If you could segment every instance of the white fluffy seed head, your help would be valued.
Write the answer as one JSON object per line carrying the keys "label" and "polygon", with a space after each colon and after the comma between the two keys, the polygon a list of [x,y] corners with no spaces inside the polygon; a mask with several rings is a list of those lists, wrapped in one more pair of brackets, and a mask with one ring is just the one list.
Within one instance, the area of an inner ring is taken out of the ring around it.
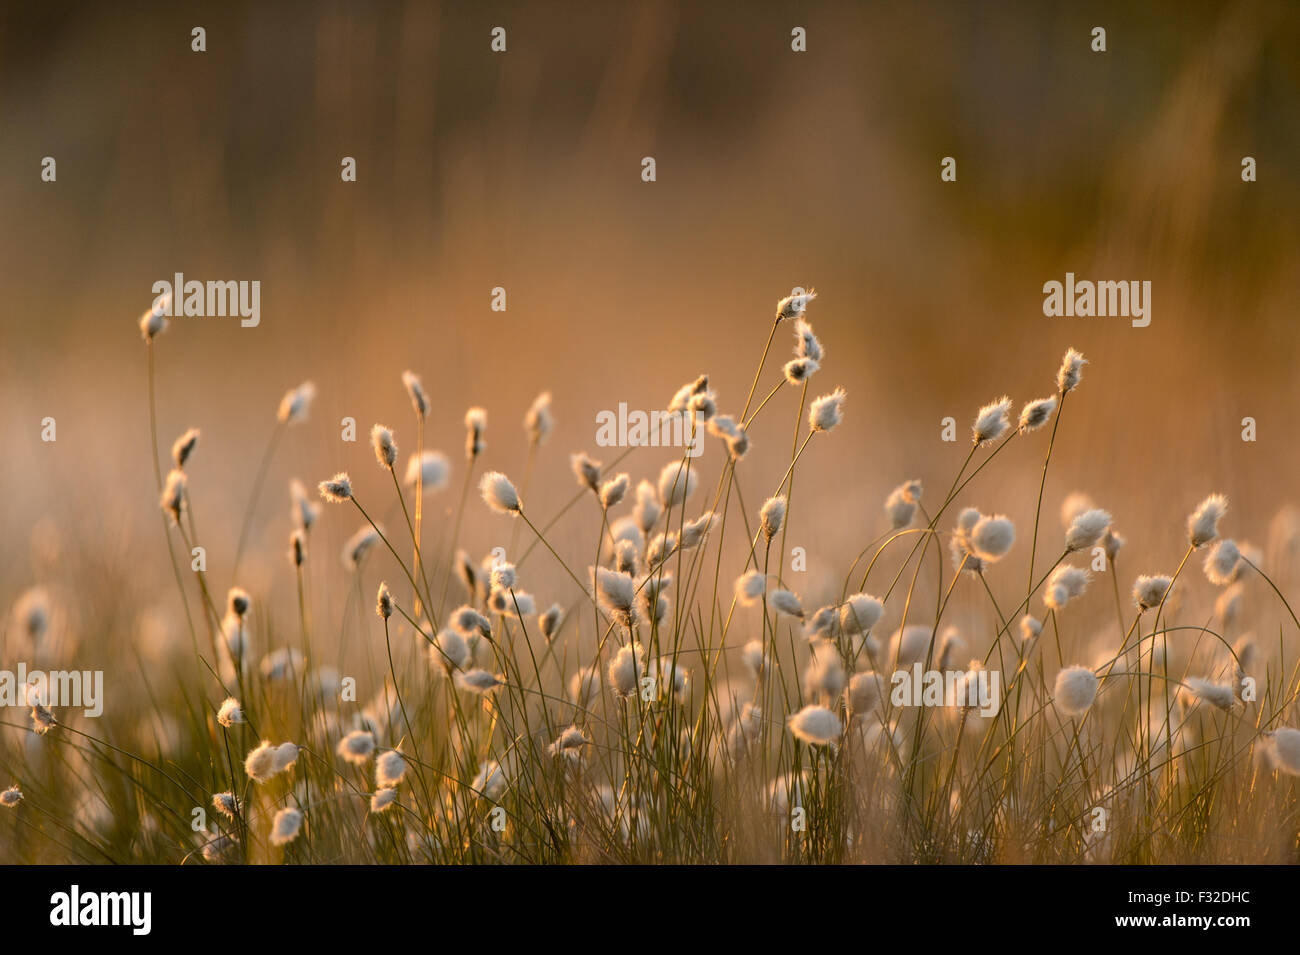
{"label": "white fluffy seed head", "polygon": [[645,672],[643,650],[641,644],[637,642],[622,647],[617,651],[608,667],[608,678],[611,689],[618,695],[626,698],[635,693]]}
{"label": "white fluffy seed head", "polygon": [[553,641],[557,635],[560,624],[563,619],[563,609],[559,603],[554,603],[538,616],[538,627],[543,637],[549,642]]}
{"label": "white fluffy seed head", "polygon": [[644,548],[645,542],[645,537],[635,516],[626,515],[611,522],[609,528],[609,538],[612,546],[617,547],[623,543],[628,543],[634,546],[638,552]]}
{"label": "white fluffy seed head", "polygon": [[1242,562],[1241,551],[1233,540],[1221,537],[1209,550],[1204,561],[1204,571],[1209,582],[1221,586],[1226,586],[1237,580]]}
{"label": "white fluffy seed head", "polygon": [[454,681],[460,689],[481,695],[490,692],[502,684],[501,677],[483,668],[473,668],[465,671],[457,671],[454,675]]}
{"label": "white fluffy seed head", "polygon": [[770,542],[780,531],[785,517],[787,504],[785,496],[775,496],[769,498],[763,505],[760,512],[761,527],[766,540]]}
{"label": "white fluffy seed head", "polygon": [[811,326],[803,317],[797,318],[794,327],[795,347],[795,354],[797,358],[809,359],[815,362],[820,362],[824,356],[824,351]]}
{"label": "white fluffy seed head", "polygon": [[376,747],[375,736],[367,730],[359,729],[350,732],[341,739],[337,745],[336,752],[339,757],[354,765],[364,766],[372,756]]}
{"label": "white fluffy seed head", "polygon": [[407,391],[418,419],[425,419],[430,409],[429,400],[419,376],[410,370],[404,370],[401,376],[402,383]]}
{"label": "white fluffy seed head", "polygon": [[662,513],[661,499],[654,484],[647,480],[643,479],[638,484],[636,490],[636,502],[632,516],[643,535],[649,532],[657,522]]}
{"label": "white fluffy seed head", "polygon": [[340,555],[343,566],[349,570],[357,570],[360,566],[361,562],[369,551],[380,539],[379,532],[368,524],[359,528],[345,543]]}
{"label": "white fluffy seed head", "polygon": [[1039,399],[1028,402],[1022,408],[1019,419],[1019,430],[1023,433],[1032,431],[1042,427],[1050,420],[1057,403],[1057,397],[1054,395],[1047,398]]}
{"label": "white fluffy seed head", "polygon": [[789,361],[784,365],[783,372],[786,381],[792,385],[803,385],[821,368],[819,362],[810,358],[797,358]]}
{"label": "white fluffy seed head", "polygon": [[1075,389],[1081,381],[1083,366],[1088,363],[1081,353],[1071,347],[1067,350],[1057,374],[1057,382],[1059,393],[1064,394]]}
{"label": "white fluffy seed head", "polygon": [[706,427],[709,434],[724,439],[735,435],[738,431],[739,426],[733,417],[729,415],[714,415],[708,422]]}
{"label": "white fluffy seed head", "polygon": [[211,838],[206,838],[200,847],[204,859],[210,862],[218,862],[227,861],[232,858],[239,844],[237,840],[228,835],[218,835]]}
{"label": "white fluffy seed head", "polygon": [[[478,635],[491,637],[491,621],[485,616],[470,605],[462,605],[450,614],[448,619],[451,626],[468,638]],[[501,561],[494,561],[488,574],[495,572],[497,582],[503,585],[513,586],[516,581],[516,573],[514,565]]]}
{"label": "white fluffy seed head", "polygon": [[852,675],[845,694],[846,709],[851,717],[868,713],[880,706],[885,697],[885,682],[880,674],[870,670]]}
{"label": "white fluffy seed head", "polygon": [[1042,623],[1031,615],[1026,614],[1019,620],[1019,631],[1022,646],[1027,646],[1041,634],[1042,630]]}
{"label": "white fluffy seed head", "polygon": [[846,397],[846,393],[843,388],[837,388],[832,392],[815,399],[812,404],[809,415],[810,427],[812,431],[831,431],[843,421],[843,404]]}
{"label": "white fluffy seed head", "polygon": [[887,659],[896,660],[899,667],[909,667],[916,662],[924,662],[929,654],[934,635],[934,629],[923,624],[911,624],[896,632],[891,637]]}
{"label": "white fluffy seed head", "polygon": [[733,460],[738,461],[744,457],[750,448],[750,441],[746,428],[738,425],[733,433],[725,437],[728,451]]}
{"label": "white fluffy seed head", "polygon": [[648,543],[646,555],[648,565],[653,569],[657,567],[671,555],[678,548],[678,542],[676,532],[656,534]]}
{"label": "white fluffy seed head", "polygon": [[409,457],[404,479],[405,485],[412,488],[419,487],[423,495],[443,490],[449,482],[451,471],[450,462],[442,452],[434,450],[427,450]]}
{"label": "white fluffy seed head", "polygon": [[618,505],[624,499],[630,483],[630,479],[628,473],[620,473],[615,477],[603,482],[599,489],[599,496],[602,507],[607,510]]}
{"label": "white fluffy seed head", "polygon": [[305,487],[297,478],[290,480],[291,514],[291,519],[295,527],[305,531],[310,529],[320,512],[320,506],[309,498]]}
{"label": "white fluffy seed head", "polygon": [[663,467],[658,478],[658,493],[661,504],[666,507],[675,507],[685,502],[695,491],[698,485],[698,471],[685,461],[673,461]]}
{"label": "white fluffy seed head", "polygon": [[235,724],[246,722],[239,701],[231,697],[223,701],[219,709],[217,719],[221,726],[229,728]]}
{"label": "white fluffy seed head", "polygon": [[385,581],[381,582],[378,589],[377,595],[376,612],[379,617],[386,621],[391,617],[394,611],[394,603],[391,591]]}
{"label": "white fluffy seed head", "polygon": [[884,508],[893,530],[899,530],[907,526],[912,522],[921,497],[922,487],[920,480],[912,480],[903,483],[892,490],[885,500]]}
{"label": "white fluffy seed head", "polygon": [[669,412],[688,412],[691,408],[692,401],[697,395],[706,394],[709,390],[709,378],[707,374],[702,374],[692,381],[679,388],[670,402],[668,408]]}
{"label": "white fluffy seed head", "polygon": [[548,391],[544,391],[538,395],[526,413],[523,424],[531,445],[540,446],[547,441],[554,427],[554,418],[552,410],[552,394]]}
{"label": "white fluffy seed head", "polygon": [[688,522],[682,527],[680,545],[684,549],[688,550],[700,545],[712,527],[715,520],[715,515],[713,511],[707,511],[698,518]]}
{"label": "white fluffy seed head", "polygon": [[1101,509],[1089,509],[1078,514],[1074,517],[1066,531],[1065,542],[1067,551],[1072,552],[1090,548],[1098,542],[1112,522],[1111,513]]}
{"label": "white fluffy seed head", "polygon": [[276,775],[277,755],[278,748],[267,741],[263,740],[247,754],[244,764],[246,774],[256,782],[264,782]]}
{"label": "white fluffy seed head", "polygon": [[273,774],[278,774],[292,768],[296,763],[299,753],[299,747],[291,742],[285,742],[274,748],[273,765]]}
{"label": "white fluffy seed head", "polygon": [[832,605],[824,605],[805,618],[805,634],[810,643],[818,639],[833,640],[840,634],[839,616],[843,608]]}
{"label": "white fluffy seed head", "polygon": [[876,597],[863,593],[858,593],[849,597],[841,608],[839,620],[841,629],[844,633],[852,635],[866,633],[876,626],[883,615],[883,603]]}
{"label": "white fluffy seed head", "polygon": [[640,553],[641,549],[633,540],[621,539],[614,546],[615,567],[619,572],[634,575],[638,573],[640,568]]}
{"label": "white fluffy seed head", "polygon": [[467,412],[464,420],[467,432],[466,439],[466,457],[472,461],[482,454],[486,446],[484,438],[487,425],[487,411],[480,407],[471,407]]}
{"label": "white fluffy seed head", "polygon": [[1111,527],[1106,530],[1101,539],[1101,545],[1104,549],[1107,556],[1108,561],[1113,562],[1121,549],[1125,546],[1126,542],[1125,538]]}
{"label": "white fluffy seed head", "polygon": [[187,494],[188,480],[184,472],[178,468],[174,468],[168,473],[160,499],[160,506],[175,524],[179,525],[184,508]]}
{"label": "white fluffy seed head", "polygon": [[972,428],[973,440],[976,445],[999,438],[1010,428],[1009,414],[1012,400],[1007,396],[1002,396],[979,409]]}
{"label": "white fluffy seed head", "polygon": [[444,627],[435,638],[429,650],[430,663],[447,671],[463,669],[469,662],[471,654],[465,638],[454,629]]}
{"label": "white fluffy seed head", "polygon": [[1082,715],[1091,707],[1096,698],[1099,685],[1098,677],[1089,668],[1075,665],[1064,669],[1059,672],[1055,681],[1054,704],[1059,711],[1070,716]]}
{"label": "white fluffy seed head", "polygon": [[400,751],[396,750],[388,750],[377,757],[375,766],[376,776],[376,784],[377,788],[394,787],[401,782],[407,770],[407,764]]}
{"label": "white fluffy seed head", "polygon": [[149,343],[159,334],[166,330],[169,324],[166,314],[170,309],[172,298],[170,292],[157,297],[149,309],[144,312],[138,323],[144,340]]}
{"label": "white fluffy seed head", "polygon": [[580,486],[584,487],[598,494],[602,475],[600,462],[593,459],[585,453],[575,453],[570,456],[571,468]]}
{"label": "white fluffy seed head", "polygon": [[352,499],[352,489],[349,476],[344,472],[339,472],[333,478],[323,481],[319,485],[320,494],[325,501],[332,503],[339,503]]}
{"label": "white fluffy seed head", "polygon": [[571,725],[563,730],[550,745],[547,750],[551,756],[575,755],[591,742],[590,738],[586,736],[580,728],[575,725]]}
{"label": "white fluffy seed head", "polygon": [[283,423],[290,424],[298,423],[306,419],[316,394],[314,382],[307,381],[287,392],[282,399],[278,409],[278,420]]}
{"label": "white fluffy seed head", "polygon": [[490,588],[498,590],[510,590],[518,584],[518,575],[516,565],[504,560],[495,560],[491,565],[489,576]]}
{"label": "white fluffy seed head", "polygon": [[970,545],[973,552],[983,563],[990,564],[997,561],[1008,553],[1015,540],[1014,526],[1010,519],[1003,515],[981,516],[971,530]]}
{"label": "white fluffy seed head", "polygon": [[800,318],[805,313],[808,303],[817,297],[817,293],[813,290],[805,291],[796,291],[777,302],[776,313],[776,321],[782,321]]}
{"label": "white fluffy seed head", "polygon": [[391,787],[385,787],[376,790],[372,795],[370,806],[371,813],[383,813],[394,805],[397,799],[398,793],[396,789]]}
{"label": "white fluffy seed head", "polygon": [[1200,547],[1218,538],[1218,524],[1227,510],[1227,500],[1222,494],[1211,494],[1202,501],[1188,518],[1188,535],[1191,546]]}
{"label": "white fluffy seed head", "polygon": [[514,589],[510,590],[493,590],[489,597],[489,604],[496,613],[522,618],[536,613],[536,602],[532,595],[522,590]]}
{"label": "white fluffy seed head", "polygon": [[966,507],[959,514],[949,544],[954,570],[960,572],[964,571],[977,574],[983,571],[983,563],[974,552],[972,538],[973,533],[983,516],[976,508]]}
{"label": "white fluffy seed head", "polygon": [[635,582],[630,575],[611,570],[607,568],[600,567],[594,569],[594,587],[598,601],[601,605],[618,614],[627,615],[632,612],[635,600],[636,590]]}
{"label": "white fluffy seed head", "polygon": [[278,811],[272,824],[271,841],[274,845],[281,846],[293,842],[299,835],[303,819],[303,813],[296,808],[286,807]]}
{"label": "white fluffy seed head", "polygon": [[480,482],[480,490],[483,500],[496,512],[508,514],[517,514],[521,512],[521,503],[517,490],[511,481],[501,472],[494,471],[484,474]]}
{"label": "white fluffy seed head", "polygon": [[756,639],[746,643],[741,652],[741,659],[743,664],[756,679],[762,677],[766,667],[766,658],[764,654],[762,641]]}
{"label": "white fluffy seed head", "polygon": [[802,602],[798,596],[787,590],[779,589],[771,592],[768,596],[768,605],[777,612],[797,617],[803,617]]}
{"label": "white fluffy seed head", "polygon": [[183,469],[193,452],[199,440],[200,432],[198,428],[191,428],[184,432],[172,445],[172,457],[177,469]]}
{"label": "white fluffy seed head", "polygon": [[1268,740],[1268,746],[1273,765],[1277,769],[1291,775],[1300,775],[1300,730],[1288,727],[1273,731]]}
{"label": "white fluffy seed head", "polygon": [[1223,710],[1231,710],[1237,701],[1233,686],[1197,677],[1186,677],[1184,689],[1180,696],[1184,703],[1189,706],[1207,704]]}
{"label": "white fluffy seed head", "polygon": [[811,745],[827,745],[838,739],[842,731],[842,725],[836,714],[827,707],[818,705],[808,705],[788,718],[787,723],[792,734],[797,738]]}
{"label": "white fluffy seed head", "polygon": [[751,606],[757,603],[762,597],[766,589],[766,578],[762,573],[756,570],[751,570],[744,574],[735,581],[735,593],[738,600],[742,605]]}
{"label": "white fluffy seed head", "polygon": [[1238,682],[1245,677],[1247,671],[1252,668],[1258,654],[1258,649],[1251,634],[1245,634],[1236,641],[1233,646],[1233,652],[1235,656],[1235,668],[1239,677]]}
{"label": "white fluffy seed head", "polygon": [[1170,577],[1161,575],[1141,575],[1136,578],[1133,593],[1134,602],[1140,610],[1152,609],[1159,606],[1167,594],[1172,582]]}
{"label": "white fluffy seed head", "polygon": [[705,391],[693,395],[689,402],[688,408],[691,414],[690,426],[693,434],[696,420],[707,423],[716,413],[716,399],[712,392]]}
{"label": "white fluffy seed head", "polygon": [[38,702],[33,704],[30,713],[34,732],[40,735],[45,735],[59,723],[49,708]]}
{"label": "white fluffy seed head", "polygon": [[1048,579],[1045,587],[1044,602],[1049,608],[1059,611],[1071,600],[1080,596],[1085,592],[1090,576],[1085,569],[1069,565],[1062,565],[1055,570]]}
{"label": "white fluffy seed head", "polygon": [[20,789],[17,785],[13,785],[0,792],[0,806],[7,808],[13,808],[23,801],[24,796]]}
{"label": "white fluffy seed head", "polygon": [[955,626],[949,626],[944,631],[940,639],[935,660],[936,668],[940,671],[946,671],[957,666],[957,656],[966,652],[969,646]]}
{"label": "white fluffy seed head", "polygon": [[838,654],[833,646],[819,640],[813,654],[804,672],[803,681],[804,697],[829,703],[843,692],[847,682],[847,676]]}

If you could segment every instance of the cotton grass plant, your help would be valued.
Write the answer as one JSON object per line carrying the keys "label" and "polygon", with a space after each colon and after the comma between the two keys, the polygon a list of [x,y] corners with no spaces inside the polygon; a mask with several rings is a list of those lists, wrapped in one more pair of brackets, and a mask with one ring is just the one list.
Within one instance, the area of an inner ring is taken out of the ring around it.
{"label": "cotton grass plant", "polygon": [[[142,316],[155,488],[187,644],[164,689],[141,659],[150,692],[94,725],[34,698],[0,749],[5,860],[174,863],[1031,862],[1296,861],[1300,625],[1287,600],[1300,570],[1220,532],[1232,517],[1224,497],[1210,493],[1185,514],[1186,551],[1161,555],[1174,569],[1117,567],[1123,540],[1113,511],[1072,493],[1055,531],[1044,507],[1055,449],[1071,437],[1067,408],[1086,401],[1085,356],[1071,348],[1055,371],[1055,392],[1020,404],[1003,395],[974,411],[968,447],[937,473],[908,478],[838,527],[860,555],[845,568],[792,577],[784,567],[789,529],[823,506],[795,488],[808,460],[832,468],[866,432],[845,389],[824,383],[836,361],[812,327],[814,291],[780,300],[745,401],[724,394],[705,373],[692,376],[665,402],[716,455],[626,450],[604,462],[577,448],[567,458],[548,447],[556,424],[549,391],[523,411],[519,481],[489,451],[487,410],[468,408],[462,460],[426,445],[430,421],[445,403],[413,370],[393,374],[410,401],[410,417],[371,429],[372,460],[308,484],[288,474],[288,547],[275,547],[294,575],[296,618],[276,619],[270,583],[241,575],[242,557],[272,535],[253,518],[284,430],[305,422],[317,389],[309,381],[285,393],[232,541],[197,520],[210,491],[201,466],[210,440],[191,427],[160,454],[154,368],[169,326],[156,308]],[[44,642],[59,609],[42,589],[20,595],[9,625],[32,644]],[[916,666],[948,680],[938,706],[903,705],[893,694],[893,674]],[[230,551],[230,580],[218,583],[184,557],[197,545]],[[465,528],[489,527],[511,545],[480,560],[466,551]],[[748,458],[753,433],[780,436],[780,464],[768,474]],[[1300,522],[1277,519],[1268,552],[1300,553]],[[539,471],[571,472],[570,496],[555,500],[534,488]],[[970,705],[967,690],[995,671],[1001,678],[991,713]],[[350,536],[339,561],[318,561],[320,525]],[[1038,478],[1037,500],[1009,499],[1011,468]],[[793,333],[793,357],[770,360],[781,330]],[[342,594],[345,611],[329,618],[322,592]],[[1171,528],[1183,518],[1144,501]],[[445,492],[447,511],[430,510],[425,499]]]}

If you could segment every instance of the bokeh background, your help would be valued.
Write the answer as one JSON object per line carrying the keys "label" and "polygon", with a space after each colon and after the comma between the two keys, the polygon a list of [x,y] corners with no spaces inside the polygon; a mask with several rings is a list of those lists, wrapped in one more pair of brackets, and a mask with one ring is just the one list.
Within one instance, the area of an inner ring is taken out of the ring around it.
{"label": "bokeh background", "polygon": [[[135,323],[162,277],[261,280],[262,325],[244,330],[235,319],[178,319],[158,342],[159,433],[164,446],[189,425],[204,432],[190,477],[215,581],[223,586],[259,457],[285,390],[310,377],[321,391],[309,424],[287,435],[261,499],[245,581],[261,605],[293,612],[285,481],[351,470],[364,494],[384,489],[363,435],[374,420],[393,425],[404,452],[414,444],[401,370],[420,371],[436,403],[428,440],[461,464],[463,410],[481,403],[491,416],[486,466],[518,475],[526,456],[520,418],[537,391],[553,390],[559,428],[541,458],[530,505],[546,518],[572,493],[567,453],[591,449],[598,409],[661,407],[681,383],[708,371],[724,411],[739,412],[778,299],[797,284],[820,292],[808,315],[829,352],[812,390],[848,389],[846,426],[802,460],[789,541],[809,548],[808,602],[883,524],[883,495],[906,477],[941,493],[961,459],[974,409],[1006,391],[1019,402],[1050,393],[1060,355],[1073,344],[1092,361],[1064,419],[1044,508],[1052,516],[1069,490],[1087,490],[1129,536],[1133,570],[1169,570],[1181,554],[1185,513],[1212,489],[1231,497],[1231,533],[1263,543],[1270,519],[1296,493],[1296,390],[1300,7],[1275,3],[416,3],[6,4],[0,8],[0,431],[0,600],[38,582],[57,589],[97,633],[133,633],[144,608],[179,626],[150,468],[144,349]],[[1064,275],[1153,281],[1153,320],[1044,318],[1041,286]],[[1010,514],[1026,534],[1045,441],[1024,442],[962,502]],[[746,497],[756,507],[788,462],[797,394],[780,393],[755,428]],[[476,554],[503,542],[509,528],[472,508],[465,541]],[[556,531],[566,554],[590,551],[595,518]],[[538,563],[530,589],[572,601],[564,575]],[[668,455],[640,450],[622,465],[637,477],[658,472]],[[322,532],[333,555],[356,523],[327,513]],[[355,416],[362,441],[340,442],[338,420]],[[340,182],[341,157],[356,157],[360,181]],[[507,27],[508,53],[489,51],[489,31]],[[958,420],[958,444],[939,441],[941,418]],[[58,183],[40,181],[41,157],[57,158]],[[957,158],[958,182],[940,182],[941,157]],[[792,27],[807,28],[808,52],[790,52]],[[1108,29],[1108,52],[1089,50],[1094,25]],[[507,288],[508,311],[489,310],[492,287]],[[206,27],[208,52],[190,52],[194,25]],[[640,159],[656,157],[658,181],[641,182]],[[1258,182],[1240,181],[1245,155],[1258,159]],[[44,416],[57,418],[57,443],[39,440]],[[445,520],[455,491],[436,500],[431,521]],[[1258,420],[1258,441],[1240,440],[1244,416]],[[323,586],[317,595],[336,613],[342,596]],[[713,447],[700,466],[717,474]]]}

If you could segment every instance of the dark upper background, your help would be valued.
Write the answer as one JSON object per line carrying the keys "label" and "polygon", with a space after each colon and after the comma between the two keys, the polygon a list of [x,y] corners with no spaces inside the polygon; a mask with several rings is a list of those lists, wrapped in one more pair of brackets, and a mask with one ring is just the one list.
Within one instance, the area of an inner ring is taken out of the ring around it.
{"label": "dark upper background", "polygon": [[[681,382],[710,371],[725,411],[739,411],[777,299],[798,283],[822,293],[808,314],[830,353],[813,389],[848,388],[846,428],[808,456],[797,487],[794,537],[812,542],[811,570],[839,561],[879,527],[882,495],[905,476],[945,487],[965,448],[939,444],[939,418],[953,414],[964,436],[975,407],[1007,390],[1019,401],[1049,393],[1062,351],[1075,344],[1093,361],[1065,422],[1047,507],[1077,486],[1091,492],[1155,561],[1176,562],[1184,512],[1210,489],[1232,497],[1234,533],[1260,540],[1275,509],[1295,493],[1296,364],[1300,18],[1293,4],[375,3],[5,4],[0,10],[0,482],[3,598],[35,575],[26,541],[53,526],[64,547],[157,564],[162,554],[148,454],[144,351],[134,324],[158,278],[260,279],[263,323],[247,331],[232,319],[179,319],[159,342],[160,433],[166,444],[189,424],[204,430],[194,470],[196,500],[220,568],[282,392],[305,377],[321,386],[312,422],[286,441],[261,507],[265,565],[280,568],[289,474],[314,482],[343,466],[378,494],[381,478],[367,448],[337,441],[340,416],[391,423],[405,452],[414,442],[400,371],[421,371],[436,401],[430,441],[459,457],[464,407],[483,403],[492,415],[487,464],[518,475],[524,455],[519,419],[535,392],[552,389],[560,424],[536,495],[545,514],[569,491],[566,452],[591,446],[597,408],[660,406]],[[1152,280],[1153,324],[1140,330],[1121,319],[1045,319],[1040,286],[1070,269],[1082,277]],[[1009,477],[972,487],[970,503],[1027,519],[1043,450],[1041,442],[1008,455]],[[788,392],[756,429],[750,506],[771,489],[789,451],[796,395]],[[484,549],[501,536],[501,524],[476,517],[470,540]],[[635,477],[659,468],[667,456],[653,450],[627,462]],[[57,417],[58,444],[40,443],[39,420]],[[489,30],[507,27],[509,52],[489,52]],[[957,157],[959,182],[939,182],[939,160]],[[359,182],[339,182],[342,156],[357,157]],[[1259,182],[1240,182],[1241,156],[1257,157]],[[1108,28],[1108,53],[1089,51],[1092,26]],[[508,312],[488,310],[490,288],[508,288]],[[44,155],[58,159],[58,184],[39,181]],[[789,51],[793,26],[807,27],[808,53]],[[640,182],[642,156],[657,157],[658,182]],[[1245,415],[1259,419],[1258,443],[1239,440]],[[190,52],[192,26],[207,28],[207,53]],[[327,526],[337,542],[353,530],[352,519]]]}

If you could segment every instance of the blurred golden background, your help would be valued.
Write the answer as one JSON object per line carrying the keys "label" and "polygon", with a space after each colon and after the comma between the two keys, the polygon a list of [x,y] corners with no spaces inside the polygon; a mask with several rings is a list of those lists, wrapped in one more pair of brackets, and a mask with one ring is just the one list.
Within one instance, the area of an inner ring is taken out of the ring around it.
{"label": "blurred golden background", "polygon": [[[789,540],[809,548],[808,604],[882,526],[887,489],[916,476],[939,495],[961,462],[974,409],[1006,391],[1019,402],[1048,394],[1067,345],[1090,358],[1083,386],[1067,405],[1044,506],[1050,536],[1064,494],[1082,488],[1113,513],[1136,555],[1129,569],[1169,571],[1181,552],[1185,513],[1212,489],[1231,498],[1230,533],[1263,543],[1269,518],[1295,492],[1296,360],[1300,17],[1289,3],[1040,4],[658,3],[422,3],[190,5],[8,4],[0,12],[0,243],[0,393],[3,601],[35,582],[119,581],[126,590],[81,612],[103,626],[146,603],[173,604],[150,464],[144,349],[135,322],[163,277],[261,280],[263,317],[255,330],[228,318],[179,318],[158,342],[159,436],[165,447],[189,425],[203,429],[190,480],[215,579],[225,582],[242,511],[282,393],[306,378],[320,386],[310,424],[287,435],[260,501],[247,579],[272,581],[257,598],[293,606],[285,482],[350,470],[362,491],[384,489],[364,434],[375,420],[392,425],[404,454],[415,442],[401,370],[421,372],[434,401],[428,444],[448,451],[456,470],[431,519],[455,506],[466,407],[481,403],[491,414],[485,465],[519,475],[527,452],[519,420],[538,391],[553,390],[558,424],[531,491],[545,519],[573,492],[567,453],[591,450],[598,409],[662,407],[680,384],[708,371],[724,412],[739,413],[778,298],[798,284],[820,292],[807,314],[829,353],[811,393],[847,388],[846,425],[803,457]],[[1065,275],[1153,282],[1152,325],[1138,330],[1121,318],[1044,318],[1042,284]],[[1024,442],[962,501],[1015,517],[1025,547],[1044,442]],[[788,463],[798,393],[787,388],[755,428],[745,499],[754,510]],[[478,555],[510,533],[473,502],[465,542]],[[574,554],[589,551],[597,519],[557,530],[557,543]],[[528,582],[545,604],[567,578],[540,563]],[[334,554],[357,522],[325,514],[326,553]],[[653,476],[669,455],[639,450],[619,468]],[[342,416],[357,418],[358,444],[338,440]],[[941,418],[958,420],[958,444],[939,441]],[[489,51],[491,27],[507,28],[508,52]],[[341,157],[357,158],[358,182],[340,182]],[[941,157],[957,158],[958,181],[940,182]],[[40,181],[41,157],[57,158],[57,183]],[[1258,159],[1258,182],[1241,182],[1242,156]],[[790,51],[792,27],[807,28],[808,52]],[[1094,25],[1107,28],[1107,53],[1089,49]],[[657,182],[641,181],[641,157],[656,157]],[[207,29],[207,52],[190,51],[193,26]],[[489,310],[493,287],[507,289],[508,311]],[[1258,420],[1258,441],[1241,441],[1243,417]],[[58,441],[41,442],[43,417],[56,418]],[[702,460],[710,490],[718,456],[712,445]],[[784,328],[773,355],[789,357]],[[759,395],[777,379],[771,360]]]}

